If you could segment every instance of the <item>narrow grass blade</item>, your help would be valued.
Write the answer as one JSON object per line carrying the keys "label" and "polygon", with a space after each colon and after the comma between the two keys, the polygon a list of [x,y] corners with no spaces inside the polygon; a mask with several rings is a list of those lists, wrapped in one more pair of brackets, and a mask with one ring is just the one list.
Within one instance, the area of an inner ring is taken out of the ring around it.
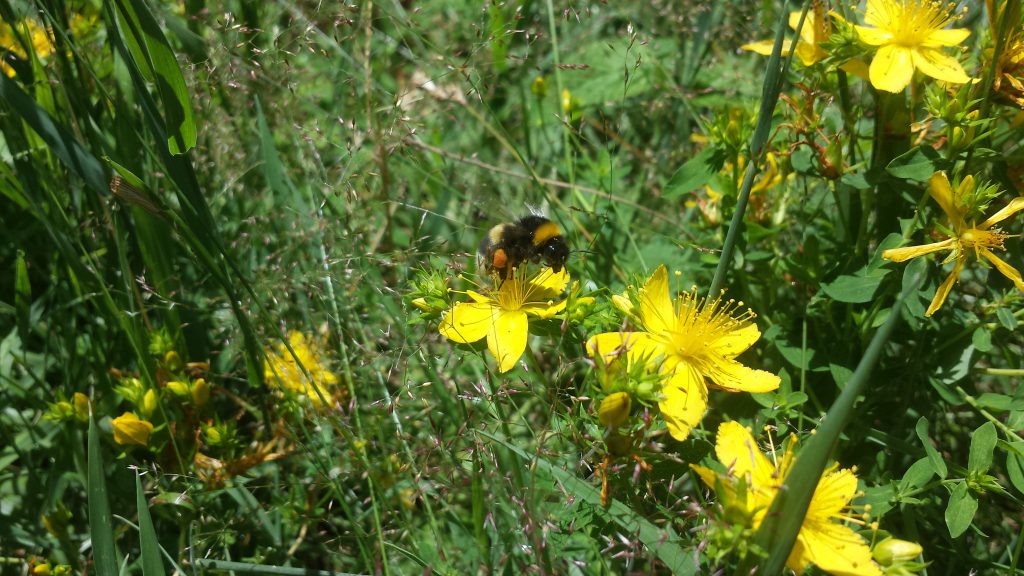
{"label": "narrow grass blade", "polygon": [[115,575],[119,573],[114,544],[113,526],[104,472],[98,428],[92,415],[90,415],[88,438],[88,486],[87,484],[90,534],[92,544],[95,573],[105,575]]}
{"label": "narrow grass blade", "polygon": [[145,497],[139,474],[136,473],[135,481],[137,492],[137,502],[142,568],[143,576],[157,576],[166,574],[161,558],[160,548],[153,523]]}
{"label": "narrow grass blade", "polygon": [[22,342],[27,342],[30,322],[31,292],[31,285],[28,276],[27,265],[25,261],[25,253],[20,249],[17,254],[16,268],[15,291],[14,299],[16,315],[18,335]]}
{"label": "narrow grass blade", "polygon": [[309,569],[256,564],[241,562],[204,559],[196,559],[195,565],[204,569],[216,571],[231,571],[241,574],[258,574],[288,576],[366,576],[360,574]]}
{"label": "narrow grass blade", "polygon": [[873,337],[865,353],[843,391],[833,404],[815,433],[801,450],[786,478],[785,485],[776,495],[755,538],[755,542],[769,552],[769,557],[761,564],[758,574],[780,574],[801,527],[812,496],[842,431],[852,415],[855,402],[865,392],[872,372],[892,331],[899,320],[904,301],[918,290],[925,277],[925,263],[919,259],[907,266],[904,273],[903,288],[886,321]]}
{"label": "narrow grass blade", "polygon": [[58,123],[13,81],[4,74],[0,74],[0,95],[21,118],[29,126],[37,133],[69,170],[77,174],[93,191],[102,196],[109,194],[106,175],[102,165],[95,157],[83,148],[70,132]]}
{"label": "narrow grass blade", "polygon": [[526,462],[536,464],[537,468],[555,480],[571,494],[595,506],[598,515],[602,515],[622,528],[625,532],[638,534],[639,540],[665,564],[675,575],[689,576],[697,573],[698,567],[693,552],[687,552],[676,543],[679,539],[670,526],[660,527],[653,524],[621,502],[613,499],[606,510],[601,505],[600,492],[587,482],[541,458],[536,458],[514,445],[496,436],[480,431],[479,434],[503,446],[516,454]]}
{"label": "narrow grass blade", "polygon": [[190,100],[183,76],[170,46],[156,21],[142,0],[116,0],[114,4],[121,24],[126,44],[142,74],[150,81],[155,83],[163,108],[168,148],[172,154],[179,155],[194,147],[197,139],[197,131],[192,112]]}

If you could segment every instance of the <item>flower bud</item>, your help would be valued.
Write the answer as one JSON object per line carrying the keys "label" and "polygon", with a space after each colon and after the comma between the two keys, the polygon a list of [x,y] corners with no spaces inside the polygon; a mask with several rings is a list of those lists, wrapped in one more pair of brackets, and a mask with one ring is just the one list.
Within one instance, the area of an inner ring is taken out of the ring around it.
{"label": "flower bud", "polygon": [[627,419],[629,415],[631,406],[631,400],[629,394],[625,392],[616,392],[608,396],[602,401],[598,410],[599,420],[604,427],[616,428],[622,425]]}
{"label": "flower bud", "polygon": [[191,389],[191,396],[196,407],[201,408],[209,401],[210,395],[210,387],[203,378],[195,380]]}
{"label": "flower bud", "polygon": [[184,398],[191,394],[190,388],[187,383],[179,381],[172,381],[167,383],[166,387],[176,396]]}
{"label": "flower bud", "polygon": [[539,98],[543,98],[547,93],[547,85],[546,80],[544,76],[539,76],[534,79],[531,85],[531,92]]}
{"label": "flower bud", "polygon": [[80,392],[75,392],[72,400],[73,410],[75,418],[82,422],[87,422],[89,418],[89,398],[84,394]]}
{"label": "flower bud", "polygon": [[156,391],[153,388],[146,391],[137,407],[144,418],[148,418],[152,415],[156,408],[158,399]]}
{"label": "flower bud", "polygon": [[183,363],[178,353],[174,350],[170,350],[163,357],[164,364],[167,369],[172,372],[179,372],[183,367]]}
{"label": "flower bud", "polygon": [[923,551],[922,547],[916,543],[893,538],[889,538],[875,545],[872,551],[873,558],[882,566],[891,566],[896,564],[913,560],[919,556]]}
{"label": "flower bud", "polygon": [[154,426],[149,422],[140,419],[132,412],[126,412],[119,417],[112,420],[115,443],[122,445],[134,445],[147,446]]}

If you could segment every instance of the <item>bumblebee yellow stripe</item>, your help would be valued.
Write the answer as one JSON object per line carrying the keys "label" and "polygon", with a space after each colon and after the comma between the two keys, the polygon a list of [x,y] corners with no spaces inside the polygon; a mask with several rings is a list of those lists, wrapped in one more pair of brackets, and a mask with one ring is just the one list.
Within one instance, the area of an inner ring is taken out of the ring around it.
{"label": "bumblebee yellow stripe", "polygon": [[549,240],[553,238],[561,235],[560,229],[558,227],[554,222],[549,221],[538,226],[534,232],[533,239],[532,241],[534,246],[541,246]]}

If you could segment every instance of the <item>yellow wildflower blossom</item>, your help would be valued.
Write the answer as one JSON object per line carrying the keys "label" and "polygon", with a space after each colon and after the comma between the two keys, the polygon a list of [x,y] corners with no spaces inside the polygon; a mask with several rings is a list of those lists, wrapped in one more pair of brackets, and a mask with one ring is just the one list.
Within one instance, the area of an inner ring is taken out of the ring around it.
{"label": "yellow wildflower blossom", "polygon": [[[871,550],[862,538],[848,526],[837,521],[855,519],[845,513],[851,499],[856,495],[857,479],[852,469],[840,469],[835,464],[824,472],[811,499],[796,541],[787,561],[787,566],[800,575],[812,563],[825,572],[836,575],[882,576],[882,571],[872,560]],[[690,465],[705,484],[716,491],[724,508],[738,507],[746,512],[751,521],[750,528],[757,529],[761,524],[776,494],[780,489],[794,460],[795,437],[790,441],[781,461],[770,461],[761,451],[749,430],[736,422],[725,422],[719,428],[716,441],[716,458],[729,471],[724,475],[699,465]]]}
{"label": "yellow wildflower blossom", "polygon": [[750,347],[760,336],[760,332],[751,321],[754,316],[749,310],[736,316],[732,315],[742,302],[723,301],[721,295],[712,300],[699,297],[695,288],[678,296],[674,304],[670,296],[667,269],[661,265],[639,291],[639,309],[630,308],[631,314],[640,324],[641,331],[603,333],[592,337],[586,345],[591,356],[599,354],[608,362],[627,351],[628,355],[660,362],[660,372],[664,376],[659,407],[672,436],[680,441],[687,438],[692,427],[699,423],[706,409],[709,385],[729,391],[765,392],[777,389],[781,380],[774,374],[749,368],[736,361],[735,357]]}
{"label": "yellow wildflower blossom", "polygon": [[941,241],[924,245],[891,249],[884,251],[881,257],[896,262],[901,262],[938,251],[951,251],[944,263],[955,261],[954,268],[937,290],[925,315],[930,316],[942,306],[968,259],[969,252],[973,250],[976,259],[985,259],[1013,283],[1019,290],[1024,291],[1024,282],[1018,270],[994,254],[993,250],[1003,250],[1005,241],[1009,236],[992,227],[1024,209],[1024,196],[1015,198],[1006,206],[979,224],[969,217],[969,206],[965,206],[964,199],[972,195],[975,188],[974,177],[967,175],[954,193],[945,172],[936,172],[929,181],[928,191],[946,214],[953,235]]}
{"label": "yellow wildflower blossom", "polygon": [[955,3],[947,4],[937,0],[868,0],[864,20],[870,26],[856,26],[857,34],[864,43],[878,48],[870,65],[868,77],[875,88],[893,93],[900,92],[910,84],[915,70],[942,81],[960,84],[968,82],[970,78],[956,59],[942,53],[940,48],[958,45],[970,35],[969,29],[945,29],[956,17],[954,13]]}
{"label": "yellow wildflower blossom", "polygon": [[[275,348],[267,350],[266,359],[264,363],[264,378],[273,385],[307,397],[315,407],[322,408],[325,401],[329,403],[337,396],[345,393],[338,389],[339,378],[328,367],[321,349],[322,345],[319,341],[298,331],[289,331],[288,336],[289,344],[294,352],[294,356],[283,343],[279,343]],[[197,391],[191,387],[187,390],[196,404],[205,403],[208,398],[208,392]]]}
{"label": "yellow wildflower blossom", "polygon": [[[4,22],[0,24],[0,53],[6,52],[22,60],[28,59],[28,54],[18,36],[27,37],[37,58],[44,59],[55,50],[45,27],[38,25],[33,19],[23,19],[18,25],[11,25]],[[10,78],[16,74],[14,68],[9,65],[5,57],[0,62],[0,70]]]}
{"label": "yellow wildflower blossom", "polygon": [[149,421],[139,419],[135,413],[131,412],[125,412],[120,416],[112,420],[114,439],[117,444],[124,445],[134,445],[147,446],[154,427]]}
{"label": "yellow wildflower blossom", "polygon": [[439,330],[442,335],[457,343],[473,343],[486,338],[488,348],[498,362],[498,370],[503,373],[513,368],[526,349],[529,330],[528,317],[547,319],[562,311],[566,307],[567,300],[554,301],[565,292],[570,277],[564,268],[556,274],[551,268],[544,268],[531,278],[527,278],[524,267],[513,272],[496,290],[480,293],[470,290],[466,292],[473,302],[463,302],[456,304],[440,323]]}

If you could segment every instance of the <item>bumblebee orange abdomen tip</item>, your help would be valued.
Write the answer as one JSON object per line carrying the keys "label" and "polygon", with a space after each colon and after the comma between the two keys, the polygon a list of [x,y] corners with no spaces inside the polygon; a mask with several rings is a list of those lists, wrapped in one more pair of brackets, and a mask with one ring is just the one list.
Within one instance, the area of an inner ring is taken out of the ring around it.
{"label": "bumblebee orange abdomen tip", "polygon": [[560,229],[558,227],[554,222],[548,221],[535,228],[532,241],[534,246],[541,246],[549,240],[561,235]]}
{"label": "bumblebee orange abdomen tip", "polygon": [[506,252],[500,248],[494,251],[491,263],[493,267],[498,269],[503,268],[508,264],[508,258]]}

